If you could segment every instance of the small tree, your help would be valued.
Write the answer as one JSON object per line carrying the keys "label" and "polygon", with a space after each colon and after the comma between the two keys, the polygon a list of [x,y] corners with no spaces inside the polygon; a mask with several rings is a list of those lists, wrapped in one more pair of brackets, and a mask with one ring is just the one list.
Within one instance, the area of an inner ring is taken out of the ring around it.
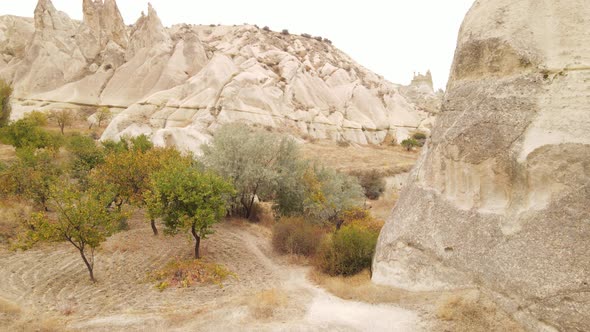
{"label": "small tree", "polygon": [[153,191],[146,193],[146,201],[151,215],[161,217],[164,221],[167,234],[175,234],[181,231],[190,231],[195,241],[194,254],[196,259],[200,258],[200,241],[213,233],[212,226],[221,220],[226,213],[226,199],[234,193],[232,186],[221,178],[211,173],[204,173],[193,167],[175,164],[155,174],[153,178]]}
{"label": "small tree", "polygon": [[52,118],[56,122],[59,127],[62,134],[63,136],[65,127],[71,126],[74,122],[75,116],[74,112],[71,110],[63,109],[65,110],[59,110],[51,111],[50,114],[50,118]]}
{"label": "small tree", "polygon": [[59,168],[54,162],[53,158],[48,152],[43,150],[19,149],[17,153],[18,160],[10,165],[7,169],[1,172],[0,178],[5,194],[13,195],[31,200],[47,211],[51,192],[51,188],[56,182],[61,172]]}
{"label": "small tree", "polygon": [[96,143],[91,137],[80,135],[74,135],[68,139],[67,150],[71,153],[70,168],[70,175],[81,182],[82,185],[88,185],[88,176],[92,169],[93,169],[104,162],[105,154],[104,149],[96,144]]}
{"label": "small tree", "polygon": [[10,101],[13,90],[11,86],[4,81],[0,79],[0,127],[4,127],[8,124],[10,120],[11,110],[11,106]]}
{"label": "small tree", "polygon": [[415,139],[414,138],[410,138],[402,141],[401,145],[408,151],[410,151],[415,147],[419,146],[419,142]]}
{"label": "small tree", "polygon": [[96,116],[96,118],[97,124],[99,128],[101,127],[103,122],[106,121],[110,120],[112,117],[112,113],[108,107],[102,107],[97,111]]}
{"label": "small tree", "polygon": [[[151,179],[152,175],[165,167],[174,163],[190,167],[192,161],[188,158],[182,157],[178,151],[171,149],[159,149],[149,150],[144,152],[140,150],[125,150],[121,152],[114,152],[107,155],[104,162],[91,172],[91,182],[97,187],[105,185],[112,185],[114,193],[114,202],[120,211],[122,204],[129,204],[138,207],[146,206],[144,194],[151,189]],[[155,218],[151,218],[151,226],[155,236],[158,233],[155,223]]]}
{"label": "small tree", "polygon": [[95,250],[111,235],[115,232],[120,214],[109,211],[106,207],[110,198],[106,188],[92,189],[86,192],[82,192],[66,184],[52,190],[53,196],[52,204],[58,214],[54,217],[41,213],[35,214],[26,223],[27,232],[24,237],[23,248],[27,248],[34,243],[40,241],[56,242],[61,241],[67,241],[77,249],[88,270],[90,278],[93,282],[97,282],[94,275],[94,258]]}
{"label": "small tree", "polygon": [[370,170],[368,171],[359,171],[352,174],[357,177],[361,186],[363,187],[365,195],[368,199],[377,200],[385,192],[386,182],[382,175],[376,170]]}

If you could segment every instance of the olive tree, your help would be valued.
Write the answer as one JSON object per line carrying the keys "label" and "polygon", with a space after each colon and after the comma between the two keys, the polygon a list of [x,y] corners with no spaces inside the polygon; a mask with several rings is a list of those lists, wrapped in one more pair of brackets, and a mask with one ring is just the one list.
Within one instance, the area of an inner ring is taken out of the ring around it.
{"label": "olive tree", "polygon": [[217,130],[211,143],[202,147],[204,164],[232,182],[237,190],[233,203],[232,210],[246,218],[251,218],[256,198],[267,199],[273,198],[276,193],[276,189],[281,177],[289,171],[289,162],[299,159],[299,152],[293,140],[287,137],[261,130],[253,129],[241,124],[227,124]]}
{"label": "olive tree", "polygon": [[319,222],[328,222],[334,224],[338,230],[342,224],[337,220],[340,213],[351,208],[361,206],[364,200],[364,192],[357,179],[351,176],[326,167],[315,166],[308,168],[302,180],[305,190],[305,198],[303,203],[305,215]]}

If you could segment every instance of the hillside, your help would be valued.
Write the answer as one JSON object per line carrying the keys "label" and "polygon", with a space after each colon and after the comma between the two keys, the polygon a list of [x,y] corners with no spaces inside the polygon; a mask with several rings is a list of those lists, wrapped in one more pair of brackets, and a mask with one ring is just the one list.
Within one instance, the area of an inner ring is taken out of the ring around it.
{"label": "hillside", "polygon": [[291,35],[285,30],[280,33],[250,25],[234,26],[196,25],[183,24],[165,28],[152,7],[133,25],[125,26],[115,0],[102,2],[84,1],[84,18],[82,22],[71,19],[54,7],[50,0],[39,0],[33,20],[9,16],[0,17],[0,77],[12,83],[15,89],[14,116],[19,118],[26,111],[107,106],[119,114],[105,132],[102,139],[118,138],[123,135],[148,134],[159,145],[174,145],[197,152],[199,147],[221,123],[240,121],[287,132],[297,136],[365,144],[379,144],[387,138],[405,139],[414,130],[428,131],[440,104],[440,96],[433,92],[431,77],[416,81],[415,85],[404,87],[390,82],[361,66],[322,37]]}

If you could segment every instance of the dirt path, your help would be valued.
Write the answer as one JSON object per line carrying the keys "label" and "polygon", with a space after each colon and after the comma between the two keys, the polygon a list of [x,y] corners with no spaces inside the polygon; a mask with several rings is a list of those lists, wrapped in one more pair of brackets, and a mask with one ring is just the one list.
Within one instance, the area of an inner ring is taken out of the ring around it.
{"label": "dirt path", "polygon": [[[149,226],[135,220],[130,231],[121,233],[108,240],[97,256],[96,266],[97,284],[91,284],[79,258],[68,245],[54,245],[26,252],[0,251],[0,298],[21,307],[18,321],[31,321],[41,313],[52,318],[52,324],[72,330],[97,331],[155,331],[159,330],[186,331],[212,330],[269,331],[279,330],[370,331],[388,330],[403,331],[418,331],[423,329],[417,313],[390,305],[377,305],[341,300],[311,283],[307,277],[309,269],[289,264],[272,253],[268,229],[243,223],[227,222],[217,227],[217,231],[204,245],[205,255],[235,272],[240,279],[227,281],[223,288],[212,285],[200,286],[188,289],[170,289],[160,292],[150,283],[145,281],[147,273],[159,268],[175,257],[189,258],[191,251],[190,237],[182,235],[174,237],[151,237]],[[9,320],[8,327],[20,327]]]}

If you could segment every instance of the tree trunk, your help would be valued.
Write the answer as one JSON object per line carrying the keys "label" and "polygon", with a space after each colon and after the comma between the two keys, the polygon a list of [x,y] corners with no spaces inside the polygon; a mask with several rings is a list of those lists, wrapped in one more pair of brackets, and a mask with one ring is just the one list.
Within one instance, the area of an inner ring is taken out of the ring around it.
{"label": "tree trunk", "polygon": [[93,267],[87,259],[86,257],[83,249],[81,249],[79,250],[82,258],[89,272],[90,277],[91,281],[95,283],[96,281],[96,280],[93,273]]}
{"label": "tree trunk", "polygon": [[200,241],[201,239],[196,232],[195,227],[196,226],[193,222],[191,229],[191,232],[195,240],[195,250],[194,248],[195,254],[195,259],[199,259],[200,257],[199,246],[200,248]]}
{"label": "tree trunk", "polygon": [[158,236],[158,230],[156,226],[155,220],[153,219],[151,219],[151,227],[153,231],[154,235],[154,236]]}

